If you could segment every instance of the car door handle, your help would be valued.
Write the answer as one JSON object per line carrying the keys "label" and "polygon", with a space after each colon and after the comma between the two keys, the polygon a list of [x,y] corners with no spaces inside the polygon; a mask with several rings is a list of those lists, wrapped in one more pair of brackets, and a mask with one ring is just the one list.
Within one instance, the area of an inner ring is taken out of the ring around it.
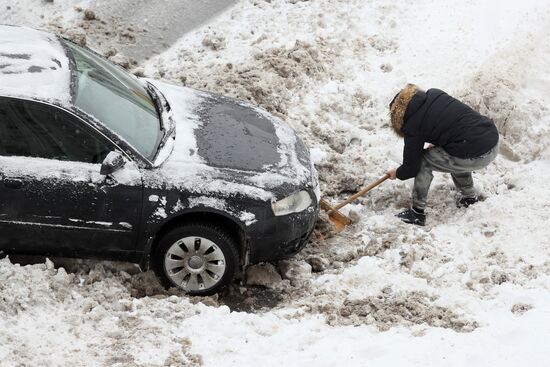
{"label": "car door handle", "polygon": [[9,178],[7,178],[3,180],[5,188],[16,189],[20,189],[23,185],[23,180],[19,179]]}

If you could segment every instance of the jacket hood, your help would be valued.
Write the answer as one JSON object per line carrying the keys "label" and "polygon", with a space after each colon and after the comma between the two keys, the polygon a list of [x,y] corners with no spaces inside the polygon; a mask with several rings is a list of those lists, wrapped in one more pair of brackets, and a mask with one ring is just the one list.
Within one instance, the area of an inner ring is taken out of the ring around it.
{"label": "jacket hood", "polygon": [[416,85],[412,84],[407,84],[394,98],[390,105],[391,126],[395,132],[397,134],[402,137],[405,135],[402,129],[404,124],[404,119],[407,108],[410,102],[414,96],[417,92],[421,91]]}

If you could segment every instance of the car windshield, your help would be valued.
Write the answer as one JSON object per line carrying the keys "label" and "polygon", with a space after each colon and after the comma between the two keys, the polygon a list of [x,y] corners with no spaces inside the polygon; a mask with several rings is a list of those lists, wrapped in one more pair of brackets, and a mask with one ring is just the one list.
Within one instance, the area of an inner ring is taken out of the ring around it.
{"label": "car windshield", "polygon": [[150,160],[154,158],[159,143],[162,137],[161,124],[154,102],[142,84],[135,78],[123,70],[97,55],[70,42],[66,42],[75,61],[78,80],[74,101],[75,105],[96,118],[124,139],[141,154]]}

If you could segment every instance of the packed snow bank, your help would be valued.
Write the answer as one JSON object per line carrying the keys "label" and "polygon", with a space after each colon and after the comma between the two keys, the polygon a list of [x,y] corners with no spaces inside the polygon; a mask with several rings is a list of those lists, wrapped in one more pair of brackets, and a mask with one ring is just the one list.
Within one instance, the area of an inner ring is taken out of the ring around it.
{"label": "packed snow bank", "polygon": [[[5,298],[29,288],[1,310],[0,355],[4,364],[33,364],[37,355],[29,353],[29,344],[50,360],[78,364],[77,356],[101,364],[163,365],[171,360],[199,363],[198,354],[205,365],[375,365],[521,365],[547,366],[546,336],[550,334],[550,245],[546,220],[550,204],[547,100],[550,96],[546,62],[550,53],[550,40],[544,35],[544,25],[550,24],[549,4],[536,0],[468,2],[422,0],[413,5],[391,1],[334,0],[306,1],[285,0],[259,1],[245,0],[213,22],[190,35],[143,67],[147,75],[248,100],[284,118],[312,148],[325,195],[333,199],[370,181],[401,160],[402,142],[389,131],[387,104],[404,82],[415,82],[424,88],[439,87],[461,98],[495,119],[502,133],[502,154],[485,170],[474,175],[487,200],[466,209],[456,209],[451,178],[436,174],[429,200],[427,228],[410,227],[393,218],[395,213],[409,203],[410,182],[387,182],[345,210],[359,222],[338,236],[315,240],[290,264],[277,264],[281,278],[274,275],[272,266],[263,267],[273,281],[269,290],[240,284],[218,299],[195,300],[160,290],[150,274],[133,275],[104,264],[89,272],[84,265],[69,270],[69,274],[45,264],[21,268],[6,261],[0,263],[3,274],[0,295]],[[83,346],[69,355],[57,341]],[[58,287],[55,278],[75,277]],[[110,358],[118,353],[127,357],[119,361]],[[230,312],[230,299],[232,308],[257,312]],[[121,303],[133,305],[120,311]],[[254,274],[256,283],[265,281]],[[108,335],[104,328],[116,330]]]}
{"label": "packed snow bank", "polygon": [[[26,365],[120,366],[125,365],[201,365],[201,357],[189,352],[190,340],[179,335],[168,335],[163,332],[169,325],[200,312],[185,297],[169,296],[158,299],[150,297],[138,299],[138,288],[132,288],[132,276],[124,271],[117,265],[117,271],[101,263],[89,269],[83,266],[74,269],[77,273],[67,273],[63,268],[55,269],[53,263],[47,259],[45,264],[24,266],[12,265],[8,259],[0,260],[0,292],[2,301],[0,305],[0,364],[5,366]],[[140,289],[145,290],[147,279],[140,276]]]}
{"label": "packed snow bank", "polygon": [[[549,53],[545,27],[550,21],[548,4],[532,1],[521,3],[491,1],[483,4],[422,1],[411,7],[393,2],[328,1],[312,2],[243,2],[219,20],[188,37],[146,65],[145,74],[248,100],[286,119],[314,151],[325,196],[350,192],[380,175],[387,168],[400,162],[401,142],[389,131],[387,105],[395,93],[407,82],[414,82],[425,88],[439,87],[461,98],[495,120],[502,134],[501,157],[475,179],[488,200],[466,211],[455,209],[452,183],[448,177],[437,175],[430,199],[429,228],[412,228],[396,221],[392,214],[409,203],[409,183],[389,182],[349,209],[360,220],[356,227],[334,239],[314,241],[299,257],[313,264],[322,264],[320,273],[305,280],[286,279],[274,286],[285,295],[285,303],[298,309],[290,315],[298,319],[321,313],[329,325],[373,325],[383,331],[401,324],[410,327],[413,335],[423,335],[434,326],[472,333],[471,339],[456,336],[454,340],[468,349],[468,341],[518,317],[514,310],[526,308],[542,318],[548,286],[548,240],[544,225],[545,209],[539,202],[550,202],[550,194],[543,182],[548,179],[548,121],[544,101],[550,96],[549,83],[542,78],[547,69],[541,62]],[[540,344],[533,343],[536,354],[525,342],[522,355],[532,354],[532,362],[540,364]],[[210,47],[212,37],[222,41],[218,47]],[[493,352],[483,361],[502,358]],[[500,319],[486,316],[492,312],[498,313]],[[207,361],[217,361],[215,357],[204,356]]]}
{"label": "packed snow bank", "polygon": [[[387,105],[397,90],[406,82],[416,82],[422,87],[439,87],[462,98],[477,109],[493,118],[504,136],[503,154],[512,160],[533,160],[547,146],[537,142],[548,133],[545,126],[526,126],[525,120],[540,121],[546,110],[543,95],[529,96],[523,85],[539,78],[540,71],[546,68],[539,61],[549,45],[546,36],[547,13],[537,10],[548,6],[534,0],[521,5],[506,3],[463,4],[459,7],[451,4],[422,1],[403,14],[402,7],[389,3],[370,5],[352,2],[342,6],[338,1],[332,2],[287,4],[279,1],[270,4],[258,3],[238,7],[213,25],[185,38],[170,50],[148,63],[145,71],[150,75],[251,101],[271,112],[282,116],[299,132],[309,146],[324,154],[324,158],[319,163],[324,192],[329,195],[354,190],[364,183],[365,167],[376,175],[389,164],[379,142],[395,145],[395,139],[389,134],[380,134],[379,128],[387,125]],[[213,49],[205,41],[214,36],[223,38],[226,46]],[[278,18],[268,21],[257,14],[267,9],[277,12]],[[399,161],[400,150],[394,149],[395,154],[389,158],[393,161]],[[500,19],[494,17],[490,11],[499,8]]]}

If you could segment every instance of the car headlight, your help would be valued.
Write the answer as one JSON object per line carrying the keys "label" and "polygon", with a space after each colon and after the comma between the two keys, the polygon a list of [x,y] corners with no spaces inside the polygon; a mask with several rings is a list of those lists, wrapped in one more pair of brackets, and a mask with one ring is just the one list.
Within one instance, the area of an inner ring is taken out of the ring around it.
{"label": "car headlight", "polygon": [[310,196],[307,191],[301,191],[293,194],[287,197],[276,202],[272,203],[272,208],[275,216],[281,216],[293,213],[297,213],[302,211],[306,209],[311,205],[312,201]]}

